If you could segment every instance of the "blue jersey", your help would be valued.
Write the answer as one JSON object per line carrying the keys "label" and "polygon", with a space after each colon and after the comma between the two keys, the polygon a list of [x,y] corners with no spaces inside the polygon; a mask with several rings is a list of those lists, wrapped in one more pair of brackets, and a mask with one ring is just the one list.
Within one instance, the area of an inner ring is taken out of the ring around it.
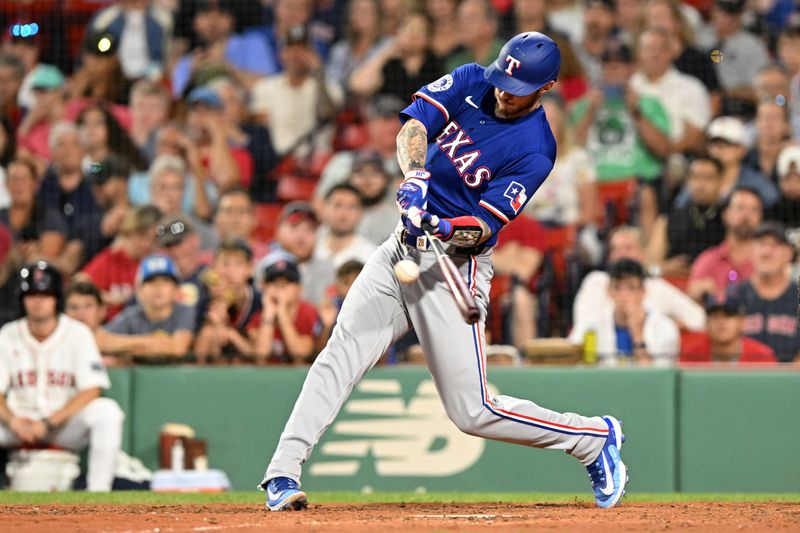
{"label": "blue jersey", "polygon": [[444,218],[475,216],[485,221],[492,231],[492,237],[483,244],[494,245],[500,229],[518,215],[552,170],[556,155],[556,144],[542,107],[516,119],[502,119],[495,116],[494,87],[484,80],[484,67],[469,63],[423,87],[414,94],[414,100],[401,114],[402,122],[414,117],[426,126],[429,141],[425,169],[431,173],[427,195],[427,211]]}

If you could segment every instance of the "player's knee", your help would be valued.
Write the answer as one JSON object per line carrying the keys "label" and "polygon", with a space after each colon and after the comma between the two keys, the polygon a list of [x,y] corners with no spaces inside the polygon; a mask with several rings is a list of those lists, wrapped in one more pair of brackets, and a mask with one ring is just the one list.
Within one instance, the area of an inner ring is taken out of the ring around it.
{"label": "player's knee", "polygon": [[87,407],[90,411],[92,421],[102,422],[106,424],[122,424],[126,416],[115,400],[108,398],[96,398]]}
{"label": "player's knee", "polygon": [[474,436],[481,436],[483,425],[477,413],[474,413],[467,410],[461,410],[457,411],[453,410],[449,410],[448,415],[459,430],[466,434]]}

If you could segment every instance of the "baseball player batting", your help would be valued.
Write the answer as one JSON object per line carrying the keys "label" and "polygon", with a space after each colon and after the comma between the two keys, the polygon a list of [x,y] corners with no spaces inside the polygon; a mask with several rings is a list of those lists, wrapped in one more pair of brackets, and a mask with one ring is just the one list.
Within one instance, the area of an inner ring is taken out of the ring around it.
{"label": "baseball player batting", "polygon": [[[556,155],[555,141],[540,101],[543,94],[554,86],[560,67],[560,53],[556,44],[544,34],[532,32],[516,35],[504,45],[498,58],[488,68],[467,64],[421,88],[399,118],[404,124],[397,138],[397,156],[406,178],[397,190],[397,201],[402,217],[397,231],[371,257],[348,294],[328,344],[312,366],[260,486],[266,491],[269,510],[303,509],[308,499],[300,487],[301,467],[357,383],[394,341],[413,327],[426,354],[428,365],[446,412],[459,429],[471,435],[534,447],[567,451],[587,468],[597,505],[606,509],[618,504],[629,476],[619,453],[624,439],[619,421],[611,416],[593,417],[551,411],[532,402],[503,395],[492,395],[487,388],[484,328],[492,270],[491,253],[499,231],[522,211],[523,207],[551,171]],[[472,292],[480,310],[480,320],[472,326],[461,317],[424,229],[440,240]],[[393,274],[393,265],[407,258],[419,264],[421,273],[416,283],[400,284]]]}
{"label": "baseball player batting", "polygon": [[111,491],[117,459],[121,446],[124,414],[114,400],[99,397],[101,389],[110,387],[110,383],[91,330],[84,324],[61,313],[63,298],[61,276],[55,268],[42,260],[21,269],[20,295],[25,317],[6,324],[0,330],[0,447],[6,448],[29,444],[55,444],[75,451],[89,445],[87,484],[88,491]]}

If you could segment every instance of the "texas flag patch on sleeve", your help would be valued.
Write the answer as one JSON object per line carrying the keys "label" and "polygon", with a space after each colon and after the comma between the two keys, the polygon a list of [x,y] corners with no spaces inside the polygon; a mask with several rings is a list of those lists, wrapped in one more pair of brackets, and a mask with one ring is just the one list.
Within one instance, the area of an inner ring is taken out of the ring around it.
{"label": "texas flag patch on sleeve", "polygon": [[507,188],[504,194],[504,196],[510,200],[510,205],[516,215],[527,200],[525,187],[514,181],[512,181]]}

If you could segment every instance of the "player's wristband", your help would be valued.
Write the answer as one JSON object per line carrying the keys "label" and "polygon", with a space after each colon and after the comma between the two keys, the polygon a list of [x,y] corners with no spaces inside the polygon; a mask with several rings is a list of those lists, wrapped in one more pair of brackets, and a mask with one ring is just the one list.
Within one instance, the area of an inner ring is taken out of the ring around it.
{"label": "player's wristband", "polygon": [[405,173],[403,183],[412,183],[421,188],[423,200],[426,197],[428,188],[428,180],[431,175],[429,172],[422,170],[413,170]]}
{"label": "player's wristband", "polygon": [[483,236],[483,227],[477,217],[473,216],[464,216],[460,217],[446,219],[451,225],[450,235],[442,236],[441,239],[459,247],[472,247],[476,246],[480,243]]}

